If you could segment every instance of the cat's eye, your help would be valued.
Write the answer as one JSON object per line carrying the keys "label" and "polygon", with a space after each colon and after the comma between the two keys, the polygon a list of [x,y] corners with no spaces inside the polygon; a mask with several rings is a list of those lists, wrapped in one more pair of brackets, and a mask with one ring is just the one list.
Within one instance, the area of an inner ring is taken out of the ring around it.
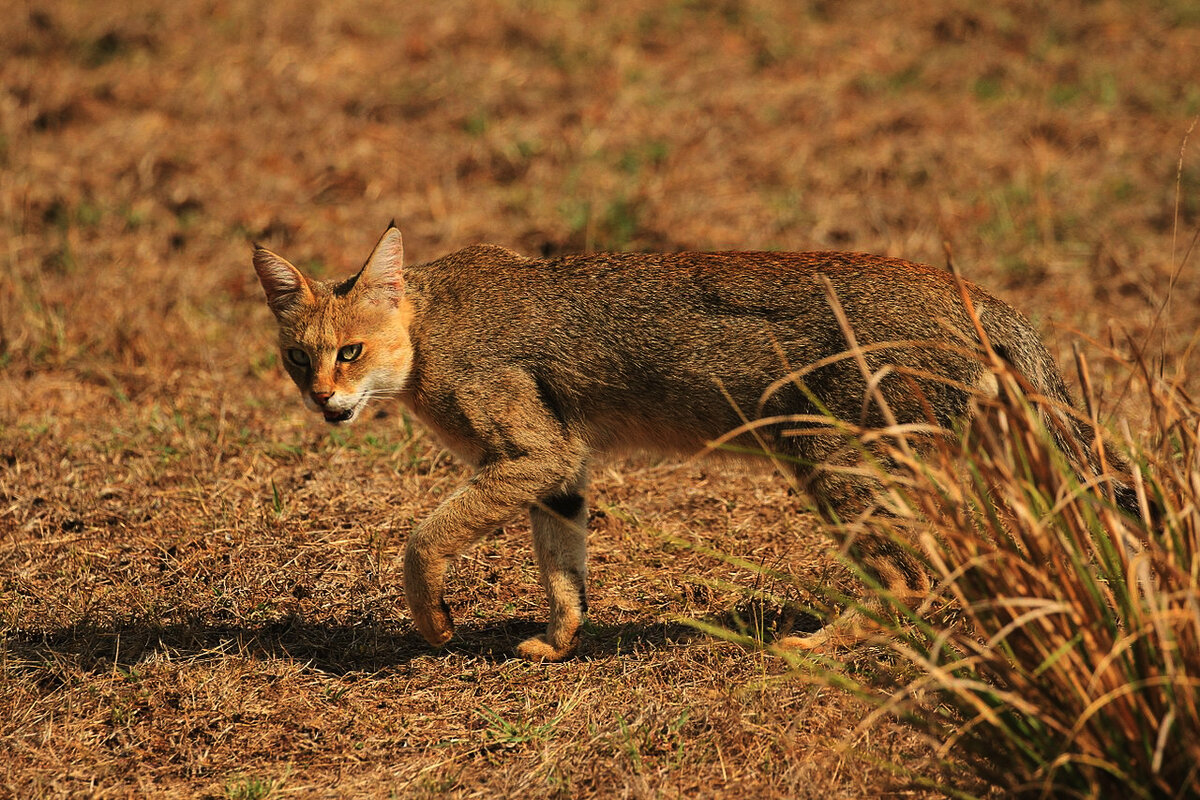
{"label": "cat's eye", "polygon": [[310,357],[305,351],[297,348],[286,349],[286,357],[289,362],[298,367],[306,367],[310,366]]}
{"label": "cat's eye", "polygon": [[337,356],[337,360],[341,362],[351,362],[355,360],[360,356],[362,349],[362,344],[358,343],[341,347],[338,352]]}

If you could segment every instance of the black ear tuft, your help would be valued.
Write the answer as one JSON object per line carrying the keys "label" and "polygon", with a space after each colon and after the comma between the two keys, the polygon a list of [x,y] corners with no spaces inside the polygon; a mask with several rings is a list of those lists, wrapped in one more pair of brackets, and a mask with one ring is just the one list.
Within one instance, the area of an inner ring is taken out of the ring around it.
{"label": "black ear tuft", "polygon": [[263,246],[256,241],[252,241],[252,246],[255,251],[264,249]]}
{"label": "black ear tuft", "polygon": [[393,217],[389,223],[387,229],[395,228],[396,227],[395,218]]}

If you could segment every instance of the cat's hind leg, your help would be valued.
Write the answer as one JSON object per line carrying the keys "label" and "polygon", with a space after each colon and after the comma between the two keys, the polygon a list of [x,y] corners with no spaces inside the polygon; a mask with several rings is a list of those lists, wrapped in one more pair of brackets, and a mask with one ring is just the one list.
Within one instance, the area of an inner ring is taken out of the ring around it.
{"label": "cat's hind leg", "polygon": [[[808,464],[797,469],[797,478],[812,500],[818,513],[831,528],[840,545],[874,585],[897,601],[905,603],[918,602],[930,592],[929,575],[920,559],[896,534],[903,523],[883,503],[884,473],[898,468],[885,453],[868,453],[839,437],[832,436],[825,442],[822,437],[811,437],[807,443],[811,449],[799,463]],[[879,630],[874,618],[888,613],[888,604],[868,586],[861,598],[851,607],[810,635],[783,637],[776,643],[784,647],[814,651],[838,650],[858,644]],[[879,525],[883,519],[895,524]]]}

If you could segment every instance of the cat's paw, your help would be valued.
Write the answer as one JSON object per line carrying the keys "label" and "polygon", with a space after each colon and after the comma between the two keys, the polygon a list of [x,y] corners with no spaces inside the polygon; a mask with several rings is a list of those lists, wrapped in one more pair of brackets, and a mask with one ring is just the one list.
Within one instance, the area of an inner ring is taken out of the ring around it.
{"label": "cat's paw", "polygon": [[857,640],[846,639],[842,637],[828,635],[822,630],[815,633],[803,636],[787,636],[776,640],[774,644],[781,649],[801,651],[817,654],[832,654],[853,646]]}
{"label": "cat's paw", "polygon": [[413,611],[414,622],[419,631],[428,643],[436,647],[443,645],[453,637],[454,626],[448,606],[443,599],[439,605],[424,611]]}
{"label": "cat's paw", "polygon": [[876,629],[865,616],[854,610],[844,613],[814,633],[802,636],[785,636],[774,642],[777,646],[784,649],[799,650],[819,654],[831,654],[851,649],[870,640]]}
{"label": "cat's paw", "polygon": [[520,643],[517,648],[517,653],[520,657],[530,661],[539,662],[555,662],[565,660],[574,654],[576,648],[574,643],[566,647],[557,648],[548,641],[544,635],[537,635]]}

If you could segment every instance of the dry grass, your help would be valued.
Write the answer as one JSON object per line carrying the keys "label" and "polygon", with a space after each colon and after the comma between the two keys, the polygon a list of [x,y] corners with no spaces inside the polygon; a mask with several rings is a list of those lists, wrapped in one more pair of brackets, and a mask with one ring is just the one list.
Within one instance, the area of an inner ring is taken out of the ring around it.
{"label": "dry grass", "polygon": [[[1082,482],[1054,445],[1034,405],[1026,402],[1013,375],[1001,372],[1002,397],[985,403],[965,437],[943,439],[938,450],[893,482],[896,520],[923,519],[921,543],[940,585],[915,614],[892,598],[894,614],[878,616],[884,627],[877,641],[898,657],[856,677],[835,661],[792,658],[803,675],[817,674],[874,701],[882,714],[898,716],[939,744],[939,751],[1013,797],[1200,797],[1200,716],[1196,711],[1200,679],[1200,483],[1200,409],[1170,381],[1154,381],[1150,396],[1152,431],[1143,449],[1133,445],[1137,457],[1132,484],[1142,499],[1140,517],[1121,512],[1105,481]],[[879,519],[877,526],[902,537],[907,525]]]}
{"label": "dry grass", "polygon": [[[581,659],[548,668],[509,660],[514,645],[544,614],[523,524],[514,524],[460,561],[452,587],[461,633],[448,653],[431,653],[410,631],[395,560],[410,528],[463,474],[391,405],[343,436],[312,426],[277,367],[269,316],[249,267],[250,239],[285,250],[303,267],[335,275],[355,267],[390,216],[401,222],[410,259],[424,260],[480,240],[538,253],[591,248],[855,248],[940,263],[946,240],[966,273],[1032,314],[1065,358],[1077,336],[1144,343],[1146,363],[1195,376],[1195,270],[1171,274],[1200,210],[1199,136],[1180,154],[1180,141],[1200,106],[1194,4],[936,3],[657,2],[634,0],[600,6],[543,0],[425,3],[19,3],[0,18],[0,618],[0,793],[18,796],[729,796],[852,797],[921,794],[905,774],[942,781],[933,747],[908,728],[884,719],[856,738],[867,706],[848,694],[786,680],[782,661],[699,635],[679,618],[726,619],[767,587],[751,564],[777,568],[798,580],[851,585],[824,552],[824,538],[778,480],[649,462],[613,465],[596,475],[591,631]],[[1094,391],[1143,435],[1149,403],[1101,348],[1093,356]],[[852,666],[867,671],[884,651],[866,648]],[[1155,325],[1171,285],[1175,301]]]}

